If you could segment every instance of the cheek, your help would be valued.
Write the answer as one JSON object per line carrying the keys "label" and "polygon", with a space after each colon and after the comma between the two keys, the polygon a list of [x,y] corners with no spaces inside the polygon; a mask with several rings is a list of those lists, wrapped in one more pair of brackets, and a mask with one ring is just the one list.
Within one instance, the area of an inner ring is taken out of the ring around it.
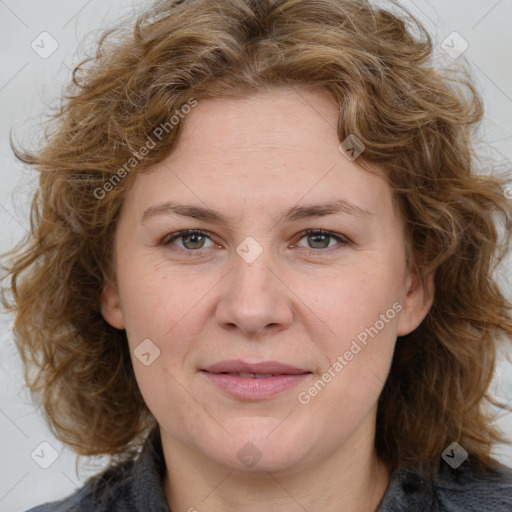
{"label": "cheek", "polygon": [[[393,262],[386,263],[368,259],[367,264],[349,267],[342,269],[330,279],[323,279],[321,283],[312,294],[309,280],[302,288],[298,282],[295,289],[298,296],[309,297],[310,308],[329,330],[325,330],[333,342],[334,346],[341,345],[354,338],[366,328],[374,325],[386,311],[393,307],[393,304],[400,301],[403,293],[402,286],[403,267]],[[386,332],[397,323],[397,312],[395,307],[386,318]]]}
{"label": "cheek", "polygon": [[[195,346],[194,340],[205,339],[203,335],[206,295],[216,282],[215,276],[204,276],[191,279],[190,274],[170,272],[147,263],[137,265],[134,260],[123,268],[119,278],[124,278],[122,291],[123,312],[129,346],[136,378],[145,401],[152,411],[167,410],[174,403],[186,404],[189,397],[183,390],[191,383],[186,379],[193,378],[192,374],[184,370],[190,364],[189,357]],[[151,364],[147,366],[136,357],[142,353],[138,347],[147,339],[151,341],[149,352],[153,351],[157,356]],[[141,271],[145,268],[149,269],[145,272]],[[195,406],[191,402],[190,409]]]}
{"label": "cheek", "polygon": [[[193,282],[181,282],[179,276],[172,278],[160,271],[149,271],[144,274],[138,269],[130,269],[127,265],[125,277],[133,276],[126,280],[122,293],[126,330],[134,371],[139,388],[148,407],[156,418],[161,419],[171,413],[179,421],[196,413],[197,404],[192,401],[186,391],[188,374],[183,371],[191,347],[190,340],[199,335],[201,327],[199,322],[194,321],[199,300],[203,294]],[[149,347],[142,352],[138,347],[147,342],[143,340],[150,340]],[[150,353],[149,357],[139,357],[145,353]]]}
{"label": "cheek", "polygon": [[210,285],[203,277],[191,278],[190,274],[173,272],[147,261],[132,261],[120,269],[119,279],[124,285],[121,291],[122,307],[128,336],[134,338],[142,336],[147,337],[152,336],[162,344],[166,336],[175,336],[177,330],[189,321],[190,316],[199,305],[201,298],[214,283],[212,279]]}
{"label": "cheek", "polygon": [[315,293],[312,299],[316,316],[321,319],[321,325],[326,326],[325,335],[311,334],[323,363],[320,373],[321,382],[305,390],[304,401],[310,399],[314,408],[318,407],[318,414],[322,413],[322,407],[327,403],[332,405],[331,413],[336,417],[340,415],[358,418],[367,413],[377,400],[388,374],[394,351],[399,314],[401,309],[402,278],[404,262],[369,258],[365,265],[348,268],[334,279],[325,282],[320,292]]}
{"label": "cheek", "polygon": [[385,286],[389,283],[375,280],[363,281],[354,277],[354,281],[344,281],[345,288],[338,291],[330,290],[318,299],[323,312],[324,324],[328,323],[329,331],[327,336],[313,336],[319,358],[323,363],[317,379],[307,388],[301,389],[303,393],[298,400],[308,409],[307,414],[318,422],[325,422],[322,428],[326,436],[336,437],[353,428],[375,407],[387,377],[393,356],[396,339],[397,324],[400,306],[397,300],[398,292]]}

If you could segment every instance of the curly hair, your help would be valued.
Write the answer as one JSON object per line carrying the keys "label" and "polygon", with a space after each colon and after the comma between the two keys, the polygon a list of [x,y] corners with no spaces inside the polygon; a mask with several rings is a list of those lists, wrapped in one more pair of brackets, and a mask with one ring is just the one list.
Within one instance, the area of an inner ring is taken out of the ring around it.
{"label": "curly hair", "polygon": [[144,402],[134,376],[125,331],[112,328],[101,315],[100,300],[105,281],[116,277],[111,267],[114,231],[123,201],[137,173],[146,171],[169,155],[179,139],[185,119],[158,137],[158,143],[127,172],[119,173],[163,124],[191,99],[249,95],[270,87],[317,88],[328,92],[339,107],[338,138],[355,135],[366,148],[356,163],[369,171],[373,162],[385,169],[395,207],[405,227],[408,263],[423,275],[434,275],[435,296],[432,308],[414,333],[398,338],[391,369],[378,403],[376,442],[377,454],[393,468],[402,463],[433,464],[452,441],[457,441],[471,454],[490,464],[493,443],[506,441],[493,423],[488,404],[500,405],[489,393],[499,341],[512,342],[512,307],[499,286],[495,271],[510,248],[512,207],[503,193],[506,178],[476,170],[473,131],[483,117],[483,103],[464,66],[435,67],[432,37],[414,16],[391,0],[389,8],[372,6],[367,0],[168,0],[156,2],[129,26],[121,25],[102,34],[94,57],[87,57],[73,69],[73,78],[57,109],[48,120],[44,144],[36,150],[19,149],[10,137],[15,157],[40,171],[39,185],[32,202],[29,234],[10,252],[2,298],[5,306],[15,313],[14,336],[25,366],[25,377],[35,399],[41,403],[55,435],[83,455],[106,454],[119,459],[134,453],[155,421]]}

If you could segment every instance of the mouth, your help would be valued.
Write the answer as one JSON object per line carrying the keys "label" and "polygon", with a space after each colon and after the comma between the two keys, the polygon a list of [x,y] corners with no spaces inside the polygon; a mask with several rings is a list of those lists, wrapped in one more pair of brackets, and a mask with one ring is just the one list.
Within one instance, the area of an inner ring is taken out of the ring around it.
{"label": "mouth", "polygon": [[221,361],[200,371],[208,378],[208,380],[225,393],[240,400],[251,401],[267,399],[279,394],[296,386],[311,374],[309,370],[274,361],[267,361],[253,364],[238,360]]}
{"label": "mouth", "polygon": [[279,375],[295,375],[307,373],[311,373],[308,369],[302,368],[275,361],[266,361],[258,363],[250,363],[240,360],[228,360],[219,362],[208,367],[203,370],[208,372],[218,374],[220,373],[247,376],[262,375],[269,377]]}
{"label": "mouth", "polygon": [[228,375],[245,379],[261,379],[274,377],[282,375],[286,375],[284,374],[271,374],[249,373],[244,373],[218,372],[211,372],[217,374]]}

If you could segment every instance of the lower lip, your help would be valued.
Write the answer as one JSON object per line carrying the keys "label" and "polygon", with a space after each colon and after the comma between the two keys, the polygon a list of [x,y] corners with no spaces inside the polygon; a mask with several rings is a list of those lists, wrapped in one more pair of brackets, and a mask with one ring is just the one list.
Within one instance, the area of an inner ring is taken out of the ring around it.
{"label": "lower lip", "polygon": [[311,374],[283,375],[258,379],[252,378],[244,378],[232,375],[220,373],[211,373],[202,371],[216,386],[225,391],[236,398],[244,400],[259,400],[272,397],[284,391],[295,387]]}

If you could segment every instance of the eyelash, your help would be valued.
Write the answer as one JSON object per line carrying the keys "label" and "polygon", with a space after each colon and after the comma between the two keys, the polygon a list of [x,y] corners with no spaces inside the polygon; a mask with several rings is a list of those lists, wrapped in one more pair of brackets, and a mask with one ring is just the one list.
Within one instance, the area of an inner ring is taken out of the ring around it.
{"label": "eyelash", "polygon": [[[307,235],[324,235],[341,242],[335,246],[322,249],[320,249],[301,247],[314,253],[329,252],[333,249],[338,249],[351,243],[347,238],[339,234],[334,233],[330,231],[319,229],[311,229],[300,232],[297,236],[299,241]],[[167,246],[171,246],[172,242],[187,235],[196,235],[205,236],[211,240],[211,238],[207,231],[192,229],[172,233],[163,238],[160,245]],[[208,249],[189,250],[174,246],[171,250],[187,256],[202,255],[202,252]]]}

